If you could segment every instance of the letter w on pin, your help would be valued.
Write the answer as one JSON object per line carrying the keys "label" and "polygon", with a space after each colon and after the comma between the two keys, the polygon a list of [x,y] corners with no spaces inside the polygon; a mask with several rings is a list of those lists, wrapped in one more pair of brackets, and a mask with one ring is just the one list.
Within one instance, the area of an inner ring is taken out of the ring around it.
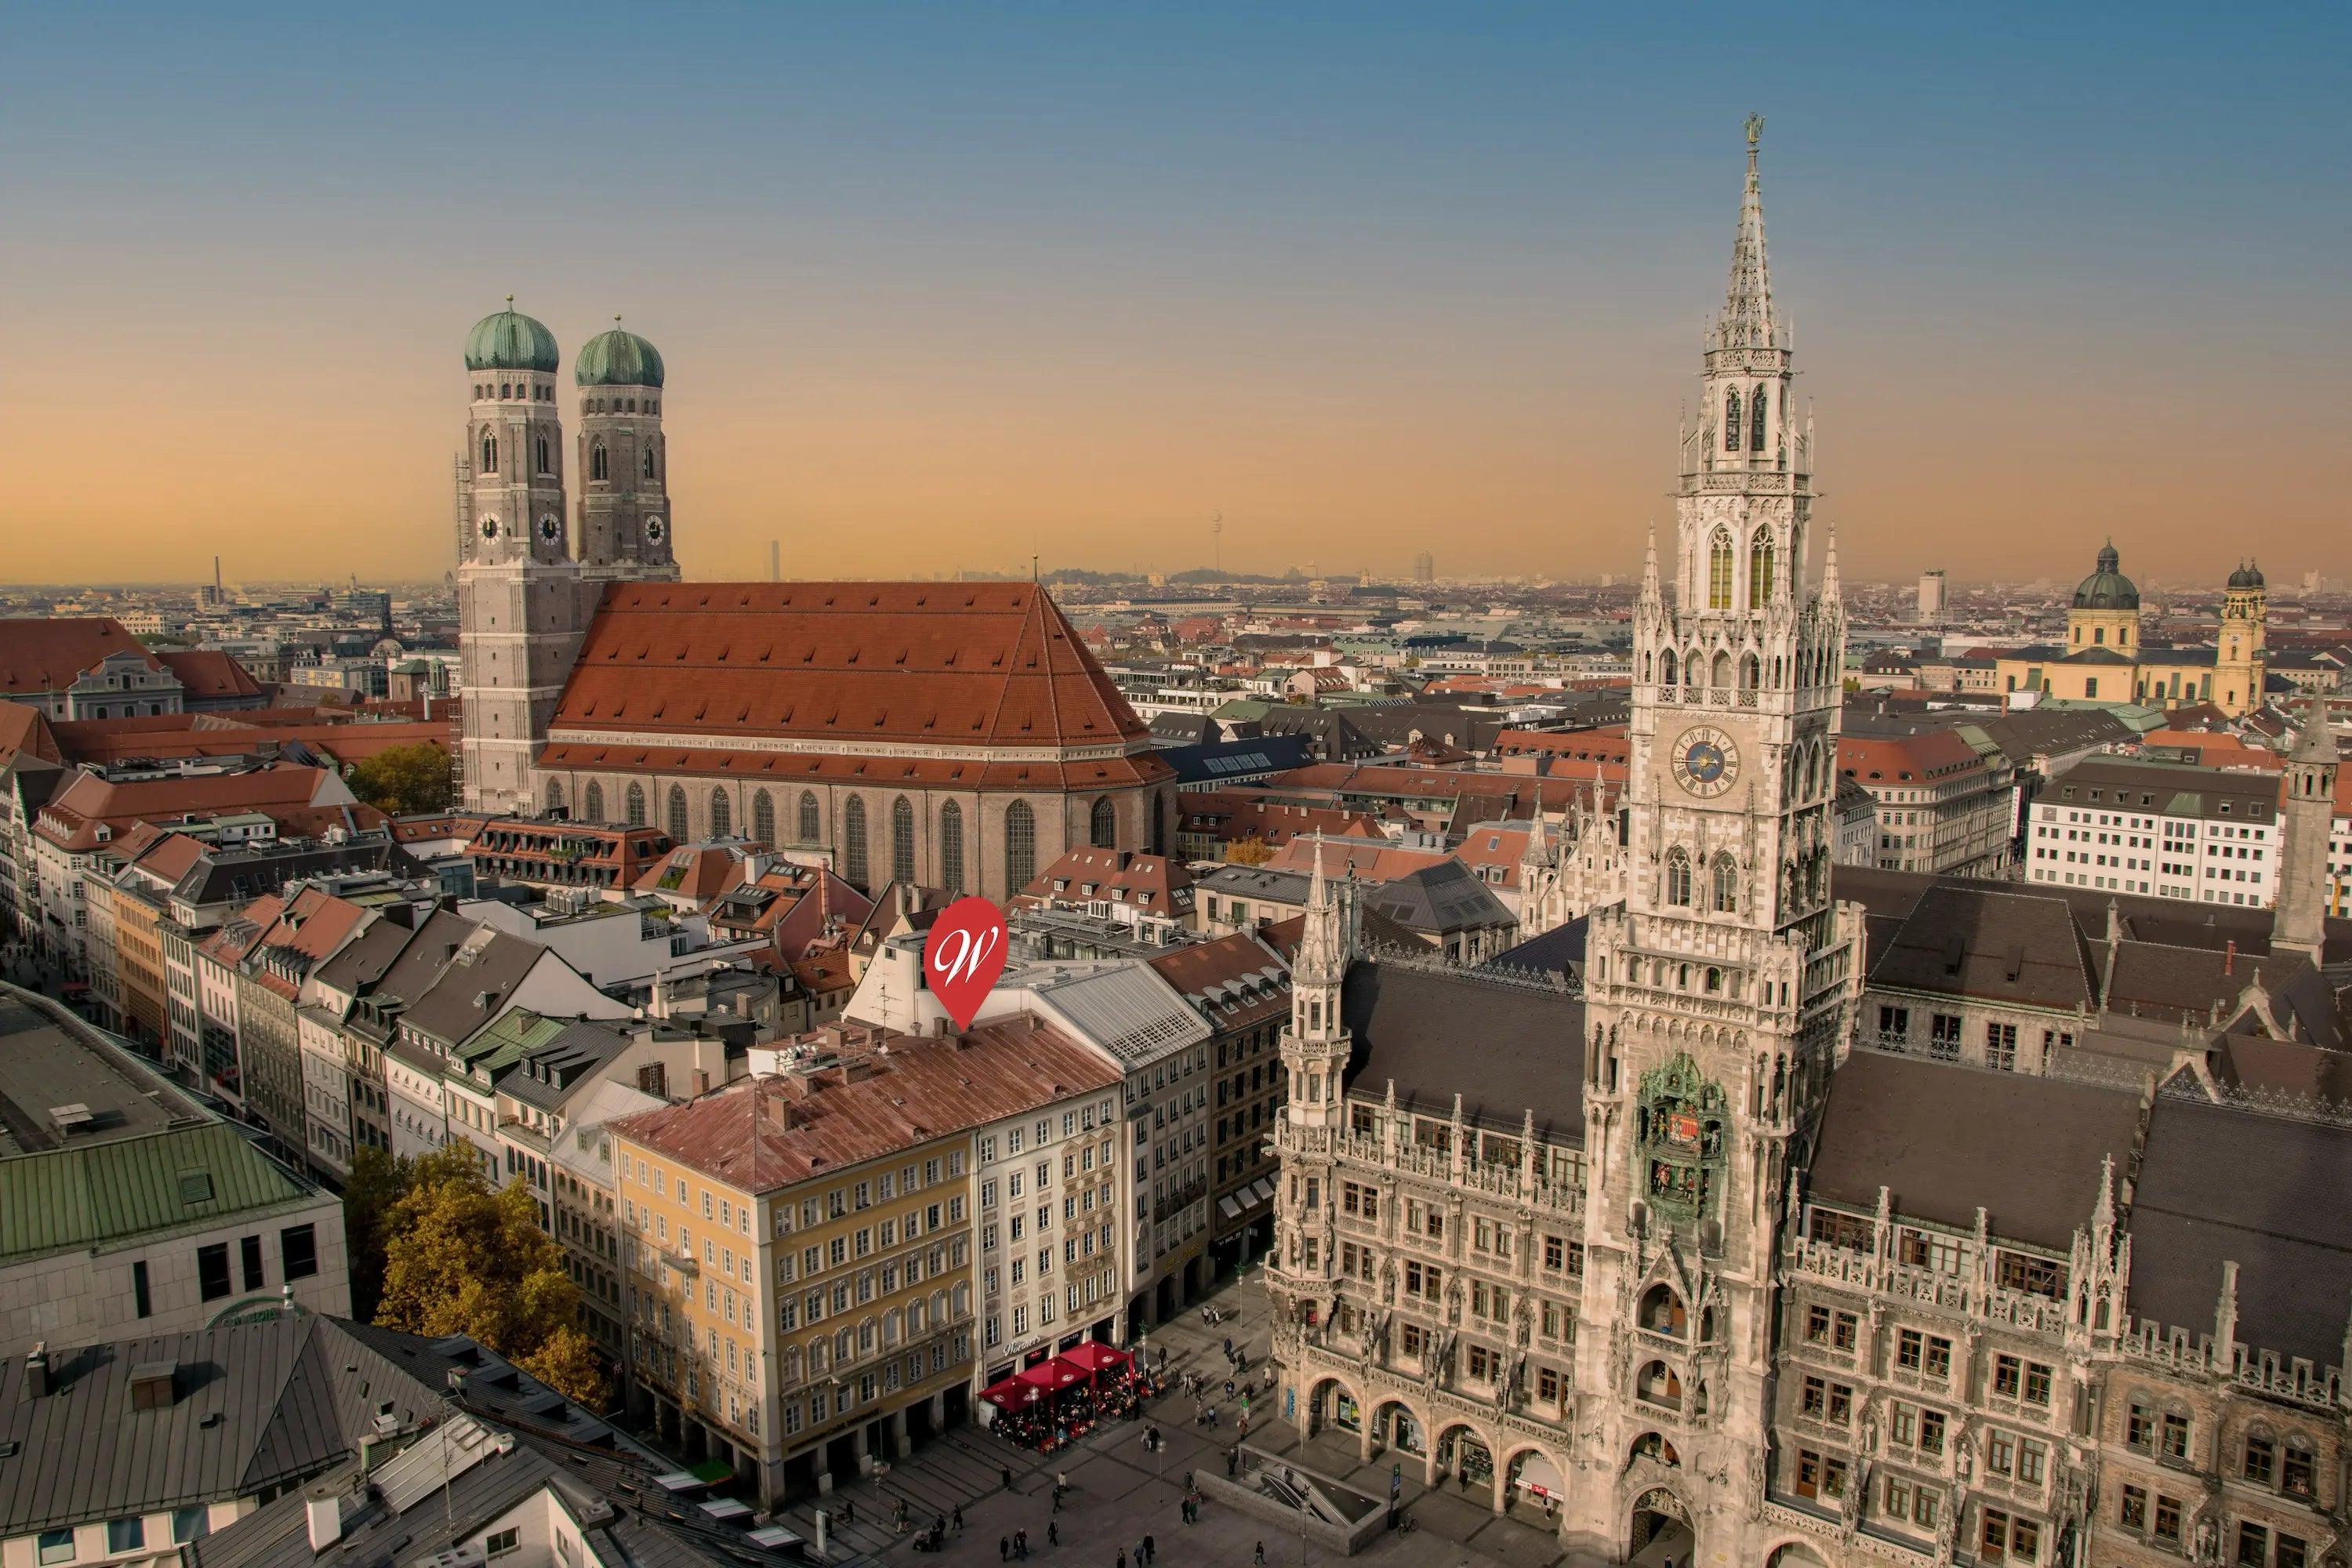
{"label": "letter w on pin", "polygon": [[925,978],[929,989],[938,994],[959,1030],[968,1027],[1001,974],[1006,962],[1006,930],[1003,913],[986,899],[970,895],[956,900],[939,915],[927,939],[924,952]]}

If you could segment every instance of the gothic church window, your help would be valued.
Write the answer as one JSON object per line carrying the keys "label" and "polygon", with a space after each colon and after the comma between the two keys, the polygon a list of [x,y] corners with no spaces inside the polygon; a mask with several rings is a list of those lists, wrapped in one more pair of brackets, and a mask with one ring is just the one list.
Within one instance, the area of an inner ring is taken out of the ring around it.
{"label": "gothic church window", "polygon": [[564,802],[562,788],[560,781],[550,780],[545,790],[545,804],[547,811],[551,816],[562,810]]}
{"label": "gothic church window", "polygon": [[1728,531],[1719,528],[1712,537],[1709,552],[1709,579],[1707,607],[1711,610],[1730,608],[1732,605],[1733,546]]}
{"label": "gothic church window", "polygon": [[895,800],[891,808],[891,872],[893,879],[903,884],[911,885],[916,880],[915,824],[913,808],[908,798],[902,795]]}
{"label": "gothic church window", "polygon": [[751,808],[751,837],[759,842],[772,847],[776,844],[775,812],[772,797],[766,789],[755,792]]}
{"label": "gothic church window", "polygon": [[1760,529],[1751,542],[1749,608],[1760,609],[1769,605],[1774,588],[1775,549],[1769,532]]}
{"label": "gothic church window", "polygon": [[1724,449],[1728,452],[1737,452],[1740,449],[1741,437],[1740,395],[1737,388],[1727,388],[1726,394],[1724,437]]}
{"label": "gothic church window", "polygon": [[1740,689],[1751,692],[1757,689],[1760,677],[1760,664],[1757,656],[1751,651],[1742,657],[1739,668]]}
{"label": "gothic church window", "polygon": [[674,784],[668,790],[667,805],[667,833],[674,842],[682,844],[689,840],[687,798],[681,786]]}
{"label": "gothic church window", "polygon": [[604,820],[604,802],[601,784],[592,780],[584,788],[583,801],[583,816],[588,822],[600,823]]}
{"label": "gothic church window", "polygon": [[799,799],[797,809],[797,841],[805,844],[819,842],[821,836],[818,800],[813,792],[803,791]]}
{"label": "gothic church window", "polygon": [[1665,902],[1671,906],[1686,907],[1691,903],[1691,870],[1688,858],[1683,849],[1676,847],[1668,853],[1665,867]]}
{"label": "gothic church window", "polygon": [[1100,797],[1094,802],[1090,814],[1089,841],[1093,847],[1100,848],[1115,847],[1116,833],[1115,809],[1108,797]]}
{"label": "gothic church window", "polygon": [[1675,652],[1669,648],[1662,654],[1660,666],[1662,684],[1669,686],[1676,684],[1676,660]]}
{"label": "gothic church window", "polygon": [[656,476],[656,460],[653,449],[649,445],[643,456],[642,467],[643,476],[646,479],[652,480]]}
{"label": "gothic church window", "polygon": [[1754,391],[1751,401],[1750,450],[1759,454],[1766,450],[1767,417],[1767,390],[1759,384]]}
{"label": "gothic church window", "polygon": [[541,475],[547,475],[551,473],[550,444],[546,437],[542,436],[537,439],[536,450],[537,472]]}
{"label": "gothic church window", "polygon": [[1035,877],[1035,826],[1034,812],[1026,801],[1015,800],[1008,809],[1005,819],[1005,856],[1007,897],[1025,888]]}
{"label": "gothic church window", "polygon": [[1717,855],[1713,868],[1713,909],[1719,913],[1736,913],[1738,910],[1738,878],[1737,861],[1727,852]]}
{"label": "gothic church window", "polygon": [[940,815],[939,837],[940,885],[951,895],[960,895],[963,889],[964,860],[963,816],[959,805],[951,801],[943,805]]}
{"label": "gothic church window", "polygon": [[730,799],[723,787],[717,787],[712,791],[709,816],[709,833],[712,837],[727,837],[731,832],[731,811]]}
{"label": "gothic church window", "polygon": [[639,826],[646,825],[647,819],[646,797],[643,786],[632,782],[626,790],[625,799],[625,819],[627,826]]}
{"label": "gothic church window", "polygon": [[600,441],[591,447],[591,469],[590,478],[594,480],[604,480],[608,479],[608,462],[606,447]]}
{"label": "gothic church window", "polygon": [[866,888],[869,874],[866,811],[862,796],[852,795],[845,805],[843,815],[843,857],[845,879],[862,891]]}
{"label": "gothic church window", "polygon": [[495,475],[499,469],[497,437],[492,433],[485,431],[481,440],[481,472],[487,475]]}

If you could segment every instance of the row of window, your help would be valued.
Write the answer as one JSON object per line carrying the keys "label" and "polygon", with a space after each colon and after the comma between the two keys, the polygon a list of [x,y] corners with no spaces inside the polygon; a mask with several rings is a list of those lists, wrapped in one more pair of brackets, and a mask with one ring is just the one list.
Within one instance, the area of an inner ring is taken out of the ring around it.
{"label": "row of window", "polygon": [[[37,1532],[35,1559],[38,1568],[53,1568],[77,1561],[79,1547],[76,1530],[70,1527]],[[146,1550],[149,1542],[145,1519],[134,1517],[106,1521],[104,1554],[110,1556]],[[206,1536],[210,1531],[209,1508],[201,1505],[175,1510],[171,1514],[170,1544],[177,1545]]]}

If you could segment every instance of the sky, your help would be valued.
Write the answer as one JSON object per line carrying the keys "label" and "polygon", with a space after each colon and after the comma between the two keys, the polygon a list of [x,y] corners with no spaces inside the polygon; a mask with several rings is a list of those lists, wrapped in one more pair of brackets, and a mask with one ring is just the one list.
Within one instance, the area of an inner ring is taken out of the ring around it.
{"label": "sky", "polygon": [[196,580],[218,552],[230,580],[436,577],[452,565],[451,464],[464,441],[466,331],[509,293],[572,353],[618,313],[664,353],[676,547],[689,577],[765,577],[772,538],[791,576],[883,576],[1047,565],[1171,572],[1204,564],[1402,574],[1425,548],[1442,574],[1633,573],[1645,526],[1671,524],[1676,424],[1726,282],[1750,110],[1759,113],[1773,279],[1819,427],[1818,519],[1836,524],[1848,575],[1900,579],[1938,566],[1960,580],[2079,576],[2109,534],[2144,582],[2215,584],[2248,552],[2279,582],[2315,569],[2343,576],[2352,204],[2340,95],[2352,6],[827,5],[13,7],[0,22],[0,581]]}

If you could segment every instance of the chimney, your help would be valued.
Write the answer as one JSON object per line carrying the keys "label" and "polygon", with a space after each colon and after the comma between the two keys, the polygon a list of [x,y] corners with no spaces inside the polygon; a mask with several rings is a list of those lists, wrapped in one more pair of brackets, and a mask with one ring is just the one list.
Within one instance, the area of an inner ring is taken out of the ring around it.
{"label": "chimney", "polygon": [[23,1377],[23,1394],[27,1400],[46,1397],[55,1386],[51,1367],[46,1351],[46,1342],[38,1342],[26,1358]]}
{"label": "chimney", "polygon": [[2234,962],[2236,948],[2235,940],[2231,940],[2225,944],[2224,963],[2224,975],[2229,976],[2234,974]]}
{"label": "chimney", "polygon": [[342,1534],[340,1499],[331,1494],[320,1492],[307,1497],[306,1507],[310,1544],[314,1554],[323,1552],[341,1539]]}

